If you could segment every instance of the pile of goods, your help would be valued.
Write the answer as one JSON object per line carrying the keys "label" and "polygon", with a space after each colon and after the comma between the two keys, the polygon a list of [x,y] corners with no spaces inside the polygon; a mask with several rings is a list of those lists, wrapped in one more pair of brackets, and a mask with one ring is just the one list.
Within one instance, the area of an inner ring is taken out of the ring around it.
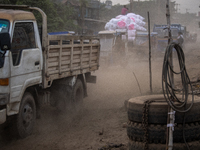
{"label": "pile of goods", "polygon": [[133,13],[129,13],[126,15],[119,15],[114,18],[113,18],[108,22],[106,23],[105,28],[105,29],[110,31],[111,30],[120,30],[118,29],[126,30],[128,34],[128,40],[130,41],[134,41],[136,33],[136,31],[146,31],[145,27],[144,29],[145,22],[142,20],[146,19],[141,16]]}

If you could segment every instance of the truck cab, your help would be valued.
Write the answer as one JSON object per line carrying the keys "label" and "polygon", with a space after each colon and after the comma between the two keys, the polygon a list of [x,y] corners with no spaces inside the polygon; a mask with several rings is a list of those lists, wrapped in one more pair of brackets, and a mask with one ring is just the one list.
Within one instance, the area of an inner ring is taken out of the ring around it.
{"label": "truck cab", "polygon": [[36,20],[33,14],[30,12],[18,10],[0,10],[0,34],[5,32],[9,33],[10,37],[6,40],[11,42],[11,48],[5,51],[1,50],[0,79],[0,124],[6,121],[6,115],[11,116],[9,115],[17,114],[19,110],[20,101],[26,88],[31,85],[40,84],[42,81],[42,67],[43,63],[42,56],[42,50]]}
{"label": "truck cab", "polygon": [[[91,72],[98,70],[99,66],[100,46],[99,38],[94,36],[77,36],[70,34],[55,33],[47,34],[47,18],[45,13],[40,8],[27,6],[28,5],[0,5],[0,125],[5,123],[10,117],[18,137],[23,138],[29,136],[32,132],[36,116],[40,116],[39,114],[42,104],[48,105],[48,104],[59,109],[64,112],[70,109],[73,111],[77,111],[82,110],[83,98],[87,96],[87,83],[96,83],[96,76],[92,76]],[[41,35],[39,33],[36,19],[31,10],[39,11],[42,17],[42,26]]]}

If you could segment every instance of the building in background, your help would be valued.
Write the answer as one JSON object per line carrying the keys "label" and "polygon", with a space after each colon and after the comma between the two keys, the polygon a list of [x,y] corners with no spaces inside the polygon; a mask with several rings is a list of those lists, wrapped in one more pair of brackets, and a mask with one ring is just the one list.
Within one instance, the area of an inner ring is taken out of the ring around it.
{"label": "building in background", "polygon": [[112,8],[112,1],[110,0],[106,0],[105,3],[106,7],[105,5],[105,8],[110,9]]}
{"label": "building in background", "polygon": [[[76,14],[74,18],[75,22],[79,25],[80,29],[78,33],[81,34],[85,34],[90,35],[98,33],[100,27],[101,29],[105,24],[106,23],[105,21],[101,21],[99,15],[100,8],[101,4],[99,0],[88,0],[84,8],[81,8],[81,5],[79,0],[63,0],[62,2],[66,5],[67,5],[74,8]],[[82,16],[81,11],[82,9],[82,13],[85,13]]]}

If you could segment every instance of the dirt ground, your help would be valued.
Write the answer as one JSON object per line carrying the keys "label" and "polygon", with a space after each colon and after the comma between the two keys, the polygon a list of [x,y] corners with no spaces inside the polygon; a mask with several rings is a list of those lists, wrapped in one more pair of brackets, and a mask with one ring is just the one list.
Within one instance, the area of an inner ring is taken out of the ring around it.
{"label": "dirt ground", "polygon": [[[54,108],[47,106],[43,107],[41,119],[37,119],[34,131],[32,135],[24,139],[14,139],[8,135],[0,135],[0,150],[45,150],[43,149],[52,150],[106,150],[110,149],[115,150],[126,150],[127,148],[128,138],[126,132],[125,124],[127,121],[127,114],[124,105],[124,101],[132,97],[148,94],[150,92],[149,79],[149,60],[148,56],[141,52],[136,55],[131,55],[129,59],[129,64],[124,68],[119,65],[107,66],[101,65],[99,70],[92,74],[97,76],[97,84],[88,84],[88,97],[84,99],[84,108],[82,112],[78,114],[61,114]],[[186,58],[186,67],[191,80],[196,80],[200,74],[200,55],[199,51],[200,45],[198,41],[196,44],[188,44],[184,50]],[[162,52],[153,52],[152,57],[152,79],[153,93],[162,93],[161,82],[162,65],[164,53]]]}

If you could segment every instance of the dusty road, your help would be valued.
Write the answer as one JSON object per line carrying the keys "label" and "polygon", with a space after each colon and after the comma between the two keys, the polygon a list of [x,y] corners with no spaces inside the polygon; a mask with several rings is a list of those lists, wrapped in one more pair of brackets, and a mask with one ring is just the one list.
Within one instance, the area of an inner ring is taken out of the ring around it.
{"label": "dusty road", "polygon": [[[17,139],[13,139],[7,135],[0,135],[0,144],[1,150],[61,150],[106,150],[107,146],[115,147],[119,146],[119,148],[112,148],[112,150],[123,150],[127,149],[128,138],[126,134],[126,128],[123,128],[123,124],[127,122],[127,115],[124,106],[124,101],[132,97],[148,94],[149,92],[149,73],[148,56],[141,54],[131,58],[127,67],[123,68],[120,66],[111,66],[106,69],[102,67],[94,73],[97,77],[97,84],[88,84],[88,97],[84,99],[84,108],[82,112],[78,114],[61,114],[55,109],[49,106],[43,107],[41,119],[37,120],[33,134],[27,138],[18,140]],[[199,59],[200,61],[199,45],[188,45],[185,50],[187,71],[191,79],[196,79],[200,73],[200,66]],[[161,75],[163,58],[164,52],[157,55],[153,54],[152,63],[153,87],[153,93],[162,93],[161,84]],[[138,80],[141,90],[141,94],[136,81]],[[133,72],[135,73],[136,77],[134,77]]]}

